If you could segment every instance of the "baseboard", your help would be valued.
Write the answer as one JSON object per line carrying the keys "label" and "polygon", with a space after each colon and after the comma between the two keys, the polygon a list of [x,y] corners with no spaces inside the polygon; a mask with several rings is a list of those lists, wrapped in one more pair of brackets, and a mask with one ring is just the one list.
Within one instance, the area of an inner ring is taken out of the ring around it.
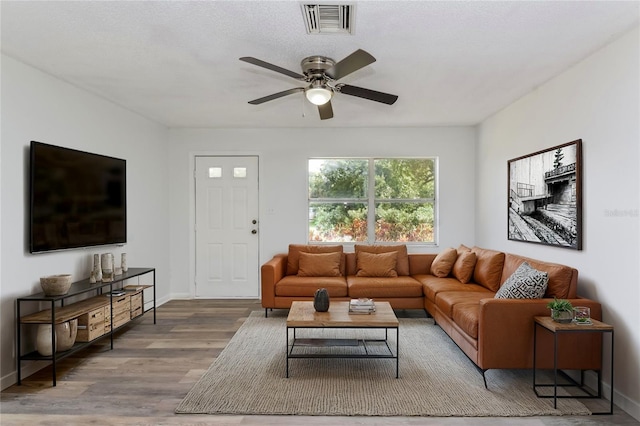
{"label": "baseboard", "polygon": [[[640,421],[640,403],[629,398],[626,395],[622,394],[614,389],[613,397],[614,401],[614,405],[624,411],[631,416]],[[593,390],[597,389],[597,374],[592,371],[587,371],[584,378],[586,386]],[[608,382],[602,381],[602,394],[605,399],[609,400],[611,393],[611,388]],[[573,373],[575,374],[570,374],[575,380],[579,380],[579,374]]]}
{"label": "baseboard", "polygon": [[169,296],[165,296],[165,297],[160,298],[157,300],[156,301],[156,307],[158,307],[173,299]]}
{"label": "baseboard", "polygon": [[192,295],[189,293],[172,293],[168,298],[168,300],[166,301],[173,300],[185,300],[194,299],[193,295]]}
{"label": "baseboard", "polygon": [[250,296],[228,297],[230,296],[224,297],[196,297],[189,293],[172,293],[167,301],[170,300],[256,300],[260,300],[260,296]]}
{"label": "baseboard", "polygon": [[[614,405],[618,407],[637,420],[640,421],[640,403],[629,398],[627,396],[620,393],[614,389]],[[603,390],[608,396],[610,391],[610,385],[603,383]]]}
{"label": "baseboard", "polygon": [[[51,363],[48,361],[32,361],[23,366],[22,369],[21,376],[23,379],[35,373],[49,365]],[[2,391],[9,387],[17,383],[17,371],[14,371],[4,376],[0,380],[0,385]]]}

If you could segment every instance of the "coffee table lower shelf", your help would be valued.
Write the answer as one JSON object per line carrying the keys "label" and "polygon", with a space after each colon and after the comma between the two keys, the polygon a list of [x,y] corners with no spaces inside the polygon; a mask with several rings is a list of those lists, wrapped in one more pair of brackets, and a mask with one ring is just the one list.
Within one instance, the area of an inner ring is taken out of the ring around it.
{"label": "coffee table lower shelf", "polygon": [[[377,329],[386,331],[384,339],[357,339],[335,338],[298,338],[295,331],[300,328],[308,329],[313,328],[324,329],[333,327],[291,327],[287,326],[286,375],[289,379],[289,359],[307,359],[311,358],[318,359],[396,359],[396,378],[399,378],[399,327],[366,327],[366,330],[372,330]],[[325,353],[315,352],[295,353],[296,348],[302,347],[314,347],[318,348],[335,347],[349,347],[358,348],[358,351],[343,353]],[[388,339],[389,330],[395,330],[396,337],[395,354],[390,345]],[[383,353],[375,353],[370,350],[372,344],[380,344],[384,344],[385,349]],[[354,329],[364,329],[361,327],[350,327]],[[345,329],[346,327],[334,327],[336,328]],[[293,338],[291,338],[291,330],[293,333]]]}

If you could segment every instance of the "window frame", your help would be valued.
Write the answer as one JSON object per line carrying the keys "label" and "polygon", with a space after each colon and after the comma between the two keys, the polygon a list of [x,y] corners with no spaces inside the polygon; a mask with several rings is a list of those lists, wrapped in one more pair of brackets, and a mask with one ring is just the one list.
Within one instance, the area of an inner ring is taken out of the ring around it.
{"label": "window frame", "polygon": [[[312,203],[338,203],[363,204],[367,205],[367,241],[311,241],[309,237],[309,220],[306,221],[307,225],[306,236],[308,244],[327,245],[333,245],[337,244],[350,245],[361,244],[392,245],[400,243],[413,246],[424,246],[435,247],[439,245],[439,157],[435,156],[417,157],[402,156],[398,157],[308,157],[307,162],[307,212],[311,212]],[[434,188],[434,198],[417,198],[413,199],[397,198],[376,198],[375,185],[375,160],[433,160]],[[367,185],[366,196],[362,198],[311,198],[310,187],[310,170],[309,165],[311,160],[366,160],[368,164]],[[433,241],[377,241],[375,229],[376,225],[376,204],[391,204],[398,203],[433,204]]]}

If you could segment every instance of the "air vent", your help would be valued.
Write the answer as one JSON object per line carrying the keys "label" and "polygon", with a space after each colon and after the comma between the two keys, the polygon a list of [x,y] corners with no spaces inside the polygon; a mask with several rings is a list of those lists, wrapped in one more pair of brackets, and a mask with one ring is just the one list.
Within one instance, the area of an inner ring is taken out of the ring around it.
{"label": "air vent", "polygon": [[353,34],[353,25],[354,5],[335,5],[323,4],[317,5],[303,4],[302,9],[308,34],[322,34],[326,33],[333,34]]}

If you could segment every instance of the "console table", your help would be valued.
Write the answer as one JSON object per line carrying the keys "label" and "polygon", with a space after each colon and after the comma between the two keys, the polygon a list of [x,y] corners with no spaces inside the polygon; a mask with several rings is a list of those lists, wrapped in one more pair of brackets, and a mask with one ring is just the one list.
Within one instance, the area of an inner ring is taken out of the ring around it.
{"label": "console table", "polygon": [[[113,281],[92,283],[87,279],[72,283],[71,287],[66,294],[58,296],[46,296],[43,292],[17,299],[16,315],[17,365],[17,384],[21,385],[21,366],[23,361],[32,360],[47,360],[52,362],[52,384],[56,387],[56,362],[106,337],[110,337],[110,348],[113,349],[113,333],[124,325],[128,321],[121,321],[114,317],[114,297],[104,297],[103,292],[106,288],[109,293],[121,289],[125,281],[134,278],[149,274],[153,276],[152,284],[140,285],[135,294],[140,294],[142,308],[130,313],[129,319],[138,318],[148,311],[153,310],[153,323],[156,324],[156,281],[155,268],[129,268],[128,271],[114,277]],[[103,320],[111,326],[104,328],[104,332],[94,338],[88,332],[86,341],[81,342],[77,341],[70,349],[62,352],[56,352],[56,340],[55,325],[83,316],[102,306],[109,311],[109,321]],[[22,354],[22,341],[23,327],[31,324],[51,324],[51,341],[53,350],[51,355],[45,357],[36,351]],[[46,302],[51,308],[23,316],[21,315],[23,303],[35,303]],[[145,310],[144,288],[153,288],[153,306]],[[66,300],[73,297],[79,297],[83,300],[65,305]]]}
{"label": "console table", "polygon": [[[555,322],[550,316],[535,316],[534,321],[533,364],[533,388],[537,397],[542,398],[553,398],[554,402],[554,409],[557,408],[557,398],[602,398],[602,377],[601,370],[597,370],[597,395],[590,392],[584,385],[584,371],[581,371],[581,380],[579,384],[570,378],[573,384],[567,385],[562,385],[558,384],[558,370],[557,366],[558,354],[558,335],[566,333],[609,333],[611,342],[610,387],[609,412],[594,412],[591,414],[613,414],[613,399],[614,335],[614,327],[597,320],[591,319],[591,324],[580,324],[570,323],[566,324]],[[553,334],[554,340],[554,380],[553,384],[542,384],[536,382],[536,363],[537,333],[538,327]],[[582,395],[557,395],[557,389],[564,386],[571,386],[576,387],[585,393]],[[553,395],[543,395],[538,392],[537,387],[553,387]],[[602,345],[600,349],[602,351]]]}

